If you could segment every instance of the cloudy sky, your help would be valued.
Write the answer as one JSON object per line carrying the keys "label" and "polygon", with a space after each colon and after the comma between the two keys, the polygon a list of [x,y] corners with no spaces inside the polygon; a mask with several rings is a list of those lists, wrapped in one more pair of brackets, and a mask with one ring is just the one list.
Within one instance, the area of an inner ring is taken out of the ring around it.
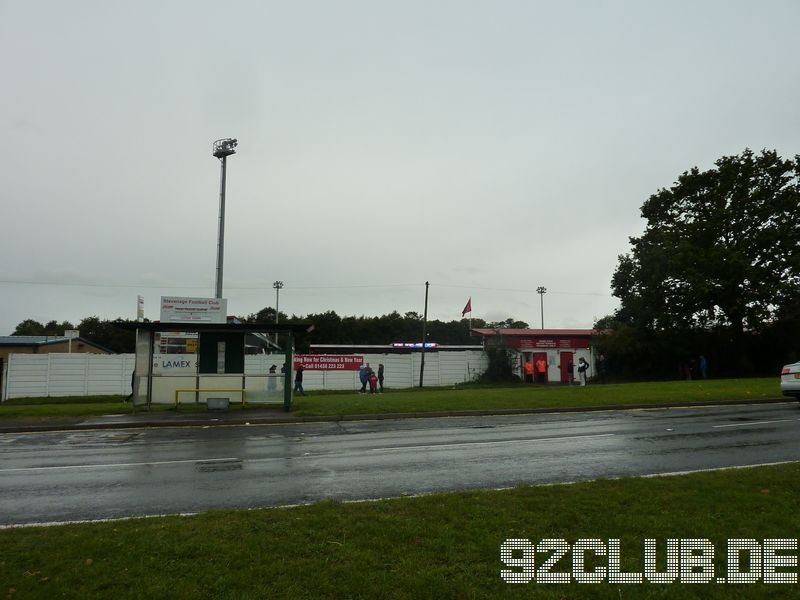
{"label": "cloudy sky", "polygon": [[215,138],[237,137],[239,152],[229,160],[223,292],[231,314],[244,315],[274,304],[273,280],[284,280],[280,309],[295,314],[332,310],[346,316],[423,310],[425,280],[430,281],[429,317],[455,320],[471,295],[474,316],[492,320],[514,317],[540,327],[538,286],[546,286],[545,323],[548,327],[584,327],[616,308],[608,286],[619,255],[644,227],[638,211],[644,199],[694,165],[708,169],[718,157],[766,147],[788,157],[800,152],[799,1],[541,2],[532,0],[216,2],[0,1],[0,203],[0,334],[8,334],[22,320],[135,317],[136,296],[144,295],[147,318],[158,319],[160,295],[214,296],[220,163],[210,153]]}

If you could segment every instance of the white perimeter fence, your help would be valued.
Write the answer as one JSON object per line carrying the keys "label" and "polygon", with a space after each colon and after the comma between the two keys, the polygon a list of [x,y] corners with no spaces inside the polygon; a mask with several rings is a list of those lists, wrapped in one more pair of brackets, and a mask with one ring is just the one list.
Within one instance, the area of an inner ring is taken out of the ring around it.
{"label": "white perimeter fence", "polygon": [[[43,355],[11,354],[4,363],[2,400],[26,397],[103,395],[110,394],[129,394],[131,390],[131,376],[135,363],[135,354],[111,355],[52,353]],[[446,386],[473,380],[486,370],[488,362],[484,351],[454,351],[450,352],[429,352],[425,354],[424,387]],[[421,353],[407,354],[365,354],[363,359],[377,372],[379,362],[385,366],[385,388],[411,388],[419,385]],[[361,387],[357,371],[327,371],[305,370],[303,383],[305,390],[355,390]],[[266,375],[271,364],[282,365],[283,355],[247,355],[245,363],[245,375]],[[178,355],[182,358],[196,360],[196,355]]]}
{"label": "white perimeter fence", "polygon": [[135,354],[107,355],[84,353],[51,353],[42,355],[26,354],[10,354],[4,364],[2,400],[24,397],[110,395],[129,394],[131,387],[131,376],[135,363]]}

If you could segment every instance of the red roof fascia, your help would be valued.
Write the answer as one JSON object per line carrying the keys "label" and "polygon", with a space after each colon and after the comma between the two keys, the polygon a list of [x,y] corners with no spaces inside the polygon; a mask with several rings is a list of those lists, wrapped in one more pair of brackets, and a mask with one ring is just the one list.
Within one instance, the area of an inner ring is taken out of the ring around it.
{"label": "red roof fascia", "polygon": [[550,337],[554,336],[567,337],[573,336],[576,337],[584,337],[596,335],[600,332],[592,329],[517,329],[505,328],[499,329],[481,328],[477,328],[471,330],[479,335],[488,337],[497,335],[523,337]]}

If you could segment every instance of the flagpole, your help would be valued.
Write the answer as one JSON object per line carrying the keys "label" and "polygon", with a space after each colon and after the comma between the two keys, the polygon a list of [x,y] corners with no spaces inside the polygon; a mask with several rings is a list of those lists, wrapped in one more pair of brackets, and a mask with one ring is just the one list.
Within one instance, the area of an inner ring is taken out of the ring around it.
{"label": "flagpole", "polygon": [[471,300],[471,295],[462,312],[462,320],[464,315],[468,313],[470,316],[468,322],[468,326],[469,330],[468,332],[468,336],[471,335],[471,322],[472,318],[471,315],[472,311]]}

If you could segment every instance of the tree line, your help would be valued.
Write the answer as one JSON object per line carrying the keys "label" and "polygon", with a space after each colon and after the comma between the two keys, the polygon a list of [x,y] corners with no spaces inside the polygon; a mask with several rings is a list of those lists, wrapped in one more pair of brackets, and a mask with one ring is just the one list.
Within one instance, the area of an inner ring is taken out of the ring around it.
{"label": "tree line", "polygon": [[[383,345],[395,342],[420,342],[422,337],[423,317],[417,312],[407,312],[402,315],[396,311],[380,316],[341,316],[332,311],[302,315],[279,314],[279,323],[310,323],[314,325],[314,331],[297,339],[297,351],[306,352],[309,344],[346,344]],[[68,321],[60,322],[53,320],[44,324],[29,318],[17,325],[12,335],[42,335],[61,336],[67,329],[78,329],[81,336],[99,344],[115,352],[126,353],[133,352],[135,347],[135,332],[121,329],[117,324],[134,322],[120,319],[108,320],[93,316],[83,319],[75,325]],[[481,343],[478,339],[470,335],[469,319],[448,321],[428,320],[426,328],[429,342],[451,345],[461,345]],[[244,323],[275,323],[275,311],[273,307],[268,307],[237,319]],[[512,319],[492,323],[481,319],[472,319],[472,328],[527,327],[527,323]]]}

